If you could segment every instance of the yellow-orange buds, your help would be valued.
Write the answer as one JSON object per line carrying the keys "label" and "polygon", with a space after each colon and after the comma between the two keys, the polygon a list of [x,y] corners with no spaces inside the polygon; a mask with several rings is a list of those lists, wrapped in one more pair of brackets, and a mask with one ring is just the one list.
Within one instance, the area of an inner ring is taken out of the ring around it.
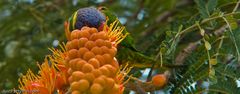
{"label": "yellow-orange buds", "polygon": [[107,34],[108,34],[107,31],[98,31],[94,28],[84,27],[80,30],[75,30],[71,32],[70,39],[66,45],[68,62],[67,63],[68,67],[69,65],[68,73],[70,76],[68,79],[71,88],[72,94],[80,94],[84,93],[97,94],[104,94],[108,92],[117,91],[113,89],[115,89],[120,86],[121,83],[116,82],[117,79],[116,76],[119,66],[116,59],[114,59],[115,56],[117,52],[117,48],[113,44]]}

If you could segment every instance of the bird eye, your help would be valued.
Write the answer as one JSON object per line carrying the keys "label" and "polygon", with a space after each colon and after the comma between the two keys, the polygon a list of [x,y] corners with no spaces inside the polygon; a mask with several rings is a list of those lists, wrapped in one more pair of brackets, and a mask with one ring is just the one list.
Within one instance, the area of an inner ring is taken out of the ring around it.
{"label": "bird eye", "polygon": [[107,8],[105,7],[100,7],[97,9],[101,11],[102,10],[107,10]]}

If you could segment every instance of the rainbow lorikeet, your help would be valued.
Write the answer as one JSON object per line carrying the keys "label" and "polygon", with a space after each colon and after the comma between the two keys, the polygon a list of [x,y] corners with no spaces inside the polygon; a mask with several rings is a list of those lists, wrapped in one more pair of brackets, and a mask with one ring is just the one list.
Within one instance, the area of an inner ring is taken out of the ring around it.
{"label": "rainbow lorikeet", "polygon": [[[118,26],[122,26],[122,25],[114,14],[109,11],[108,10],[107,8],[103,7],[98,8],[98,9],[92,7],[88,7],[86,8],[82,8],[73,13],[71,17],[68,20],[67,24],[69,25],[67,29],[70,31],[74,30],[75,29],[80,29],[84,26],[93,27],[100,29],[101,29],[104,24],[110,25],[112,23],[117,20],[119,22]],[[125,47],[130,49],[134,51],[138,51],[137,50],[133,44],[134,44],[133,38],[129,35],[120,43],[119,47]],[[126,29],[126,27],[123,32],[124,34],[128,33]],[[106,23],[106,18],[108,18],[107,22]]]}
{"label": "rainbow lorikeet", "polygon": [[[88,7],[86,8],[82,8],[78,10],[69,18],[68,22],[65,22],[68,24],[65,24],[67,30],[71,32],[72,31],[76,29],[80,29],[84,26],[92,27],[97,28],[100,32],[102,28],[103,30],[103,26],[107,24],[108,26],[112,23],[117,21],[119,23],[116,25],[121,27],[123,26],[118,19],[116,15],[115,15],[105,7],[100,7],[97,9],[92,7]],[[128,34],[118,45],[118,52],[117,57],[120,61],[121,63],[121,60],[125,61],[129,61],[139,63],[144,63],[154,60],[150,57],[146,56],[136,49],[134,45],[134,41],[132,37]],[[128,33],[128,32],[125,27],[124,30],[122,32],[124,35]]]}

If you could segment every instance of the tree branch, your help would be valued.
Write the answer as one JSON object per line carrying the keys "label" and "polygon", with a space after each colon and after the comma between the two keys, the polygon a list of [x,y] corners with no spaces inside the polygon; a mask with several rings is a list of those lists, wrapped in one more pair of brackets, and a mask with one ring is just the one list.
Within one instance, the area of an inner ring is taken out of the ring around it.
{"label": "tree branch", "polygon": [[[127,90],[132,90],[138,92],[139,92],[139,88],[140,88],[146,92],[151,92],[152,91],[159,90],[162,88],[160,87],[156,87],[152,84],[150,82],[146,83],[141,82],[137,81],[139,82],[130,82],[130,81],[124,85]],[[147,94],[145,93],[139,93],[142,94]]]}
{"label": "tree branch", "polygon": [[180,52],[177,56],[175,60],[176,64],[178,65],[182,65],[185,61],[186,58],[196,49],[199,44],[200,41],[198,41],[194,42],[189,43],[189,45]]}
{"label": "tree branch", "polygon": [[[186,58],[195,50],[196,50],[196,49],[200,42],[200,40],[197,40],[199,41],[189,43],[187,47],[186,47],[181,51],[180,52],[177,56],[175,60],[175,64],[180,65],[182,65],[185,61]],[[214,35],[217,36],[221,36],[225,31],[227,27],[227,25],[224,25],[222,26],[218,29],[213,32]],[[206,33],[209,34],[213,34],[211,33]]]}

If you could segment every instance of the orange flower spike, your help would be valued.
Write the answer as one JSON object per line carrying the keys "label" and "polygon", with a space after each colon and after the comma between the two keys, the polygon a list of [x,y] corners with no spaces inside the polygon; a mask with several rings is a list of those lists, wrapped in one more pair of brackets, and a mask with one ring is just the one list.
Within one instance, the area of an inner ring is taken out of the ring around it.
{"label": "orange flower spike", "polygon": [[[66,46],[63,42],[60,46],[61,50],[55,49],[53,48],[49,49],[53,54],[52,56],[48,56],[51,62],[54,62],[53,66],[55,70],[59,70],[58,71],[57,75],[61,77],[56,78],[58,80],[54,83],[62,83],[61,87],[62,85],[63,86],[67,84],[67,79],[69,75],[67,74],[68,68],[66,65],[66,62],[64,62],[66,57],[67,57],[66,50]],[[59,82],[60,79],[58,78],[61,78],[61,80],[63,82]],[[60,86],[58,86],[59,87],[60,89]]]}
{"label": "orange flower spike", "polygon": [[51,64],[50,66],[49,64],[49,60],[46,58],[44,62],[40,66],[38,63],[38,66],[40,69],[39,75],[35,75],[29,70],[27,74],[26,75],[26,76],[21,77],[19,81],[20,83],[20,87],[18,87],[22,90],[39,90],[39,93],[44,94],[51,94],[54,90],[56,88],[55,85],[57,76],[57,72],[56,67],[55,69],[56,64],[50,56],[48,56],[50,60]]}
{"label": "orange flower spike", "polygon": [[46,88],[48,88],[50,94],[51,93],[54,91],[55,85],[54,87],[56,76],[56,69],[54,68],[54,64],[52,61],[50,66],[48,63],[48,61],[46,58],[44,62],[42,65],[39,65],[40,71],[40,77],[41,77],[40,81],[41,79]]}
{"label": "orange flower spike", "polygon": [[[131,67],[130,69],[126,66],[118,72],[116,71],[119,70],[119,65],[116,61],[115,56],[117,52],[117,47],[116,49],[117,44],[121,42],[126,36],[126,34],[121,34],[125,27],[121,27],[117,26],[118,22],[116,21],[110,25],[110,27],[106,26],[108,25],[104,23],[102,31],[97,31],[101,29],[86,27],[88,26],[83,27],[79,30],[72,30],[74,31],[69,33],[71,34],[65,34],[68,35],[74,36],[73,40],[68,40],[67,45],[67,51],[64,53],[67,53],[64,59],[65,63],[69,66],[68,73],[69,77],[68,78],[70,86],[71,86],[70,89],[72,93],[79,93],[77,92],[85,93],[92,92],[90,93],[105,94],[122,94],[124,89],[124,84],[128,81],[124,81],[127,74],[130,71]],[[88,88],[84,88],[78,83],[83,82],[88,82],[87,87]],[[76,76],[77,72],[83,76]],[[107,84],[101,84],[103,83],[109,83]],[[75,41],[80,41],[78,42]],[[73,52],[74,49],[74,54]]]}

